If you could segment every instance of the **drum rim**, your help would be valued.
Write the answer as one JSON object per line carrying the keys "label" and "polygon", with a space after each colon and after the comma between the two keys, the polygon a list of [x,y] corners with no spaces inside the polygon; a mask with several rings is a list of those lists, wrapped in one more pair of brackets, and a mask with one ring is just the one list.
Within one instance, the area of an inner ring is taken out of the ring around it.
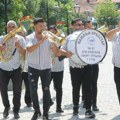
{"label": "drum rim", "polygon": [[[103,33],[97,30],[91,29],[85,29],[87,30],[83,30],[78,36],[75,42],[75,51],[77,56],[83,63],[91,65],[97,64],[101,62],[105,57],[107,53],[108,49],[107,39],[106,38],[104,34],[103,36]],[[88,31],[88,30],[92,31],[96,31],[100,33],[103,37],[105,41],[106,48],[105,53],[102,59],[100,60],[98,60],[100,61],[93,64],[92,63],[90,64],[91,63],[86,63],[86,62],[82,60],[78,54],[77,48],[76,45],[77,47],[77,42],[80,35],[86,31]]]}

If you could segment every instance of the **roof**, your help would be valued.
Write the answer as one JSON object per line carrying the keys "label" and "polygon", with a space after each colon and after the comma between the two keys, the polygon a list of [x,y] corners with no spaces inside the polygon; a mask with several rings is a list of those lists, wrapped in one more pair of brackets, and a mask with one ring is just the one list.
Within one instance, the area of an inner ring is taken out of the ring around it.
{"label": "roof", "polygon": [[95,1],[97,0],[89,0],[91,2],[89,3],[88,4],[87,0],[75,0],[75,3],[79,5],[80,5],[80,12],[83,12],[88,10],[92,12],[94,11],[94,5],[90,3],[96,2]]}
{"label": "roof", "polygon": [[[75,3],[79,5],[80,5],[80,12],[88,11],[89,9],[90,12],[94,12],[95,8],[95,6],[97,3],[104,2],[107,0],[88,0],[90,1],[88,4],[87,0],[75,0]],[[120,3],[120,0],[112,0],[112,2],[116,3]],[[95,4],[95,3],[96,3],[96,4]]]}
{"label": "roof", "polygon": [[119,3],[120,3],[120,0],[112,0],[112,2]]}
{"label": "roof", "polygon": [[[95,3],[105,2],[107,0],[97,0]],[[116,3],[120,3],[120,0],[112,0],[112,2]]]}

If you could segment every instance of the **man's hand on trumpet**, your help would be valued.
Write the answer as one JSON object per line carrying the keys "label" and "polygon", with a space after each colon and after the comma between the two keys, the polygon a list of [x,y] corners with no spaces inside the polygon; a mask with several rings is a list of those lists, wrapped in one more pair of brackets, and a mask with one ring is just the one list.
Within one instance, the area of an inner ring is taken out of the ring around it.
{"label": "man's hand on trumpet", "polygon": [[6,45],[4,44],[0,44],[0,51],[2,51],[6,49]]}
{"label": "man's hand on trumpet", "polygon": [[64,49],[60,49],[59,52],[59,56],[63,56],[61,55],[68,57],[66,58],[70,58],[73,54],[72,52],[63,50]]}
{"label": "man's hand on trumpet", "polygon": [[47,39],[48,41],[48,36],[46,35],[42,37],[42,39],[38,42],[42,43],[46,41]]}
{"label": "man's hand on trumpet", "polygon": [[58,56],[63,56],[61,55],[68,57],[66,58],[70,58],[72,55],[72,53],[68,51],[62,50],[64,49],[60,49],[56,46],[55,42],[53,42],[51,48],[55,55]]}

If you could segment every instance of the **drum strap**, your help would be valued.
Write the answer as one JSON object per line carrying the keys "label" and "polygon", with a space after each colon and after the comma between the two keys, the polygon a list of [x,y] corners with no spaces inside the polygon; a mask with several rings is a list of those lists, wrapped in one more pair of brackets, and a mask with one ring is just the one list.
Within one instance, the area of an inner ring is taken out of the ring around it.
{"label": "drum strap", "polygon": [[16,51],[16,48],[15,48],[12,54],[12,56],[14,56]]}

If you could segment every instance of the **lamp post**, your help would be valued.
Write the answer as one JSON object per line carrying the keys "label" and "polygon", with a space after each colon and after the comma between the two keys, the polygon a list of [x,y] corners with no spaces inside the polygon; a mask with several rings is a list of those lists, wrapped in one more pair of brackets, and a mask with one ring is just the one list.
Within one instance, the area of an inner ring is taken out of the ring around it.
{"label": "lamp post", "polygon": [[86,17],[88,18],[86,19],[90,19],[91,17],[91,13],[89,9],[86,9],[84,12]]}
{"label": "lamp post", "polygon": [[69,29],[69,13],[72,13],[72,11],[68,11],[67,9],[66,14],[66,22],[67,32],[68,36],[70,32]]}
{"label": "lamp post", "polygon": [[60,16],[61,9],[59,5],[55,5],[53,10],[55,11],[56,15],[56,23],[58,19],[59,21],[61,19]]}
{"label": "lamp post", "polygon": [[69,18],[68,14],[68,10],[66,13],[66,19],[67,17],[66,21],[67,31],[68,36],[69,34],[69,20],[68,16]]}
{"label": "lamp post", "polygon": [[47,24],[48,28],[50,25],[50,18],[49,14],[50,10],[54,10],[57,14],[57,10],[55,10],[60,8],[60,7],[56,5],[56,7],[55,5],[53,9],[51,8],[49,8],[48,1],[49,0],[46,0],[46,14]]}
{"label": "lamp post", "polygon": [[[5,8],[5,12],[4,10],[5,14],[5,25],[7,25],[8,19],[8,11],[7,13],[8,9],[8,4],[7,0],[5,0],[4,4]],[[5,26],[5,31],[7,34],[7,28]]]}
{"label": "lamp post", "polygon": [[47,25],[49,28],[49,11],[48,4],[48,0],[46,0],[46,9],[47,21]]}
{"label": "lamp post", "polygon": [[74,7],[74,11],[75,11],[77,17],[80,17],[80,5],[76,4]]}

